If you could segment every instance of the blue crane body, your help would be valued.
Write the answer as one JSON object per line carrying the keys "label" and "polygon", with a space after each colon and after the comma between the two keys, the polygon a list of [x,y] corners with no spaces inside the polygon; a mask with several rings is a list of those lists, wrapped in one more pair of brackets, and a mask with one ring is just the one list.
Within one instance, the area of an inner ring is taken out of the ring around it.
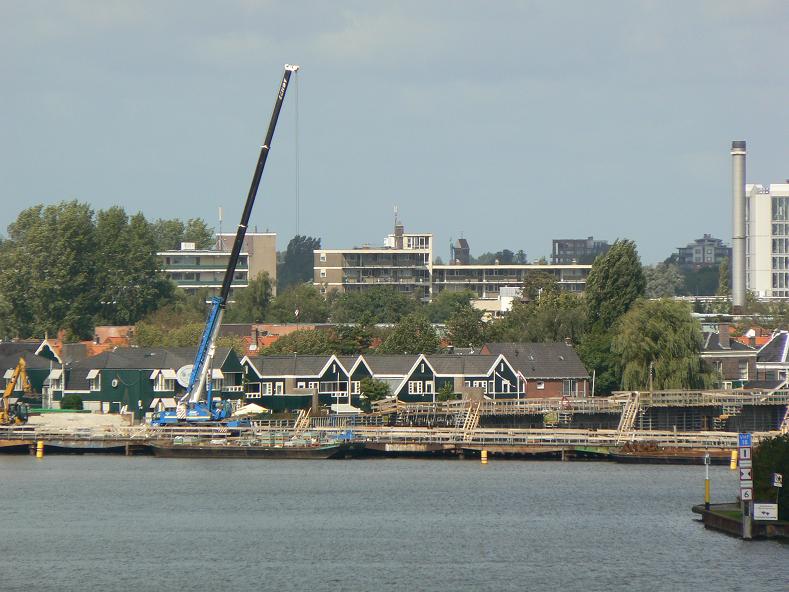
{"label": "blue crane body", "polygon": [[194,424],[204,424],[218,422],[233,428],[239,420],[231,420],[232,408],[229,401],[213,400],[211,373],[217,338],[252,210],[280,112],[291,75],[298,70],[299,66],[286,64],[282,80],[277,92],[277,96],[265,140],[261,148],[257,164],[234,242],[220,293],[211,299],[211,307],[191,372],[186,392],[179,400],[175,411],[163,411],[155,413],[150,424],[158,426]]}

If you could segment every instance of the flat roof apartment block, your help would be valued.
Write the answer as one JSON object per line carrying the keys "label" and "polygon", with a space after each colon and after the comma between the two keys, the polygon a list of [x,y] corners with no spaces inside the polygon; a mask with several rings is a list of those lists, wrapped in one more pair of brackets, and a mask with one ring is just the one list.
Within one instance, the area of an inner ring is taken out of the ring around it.
{"label": "flat roof apartment block", "polygon": [[746,204],[745,209],[745,252],[746,289],[752,291],[758,298],[789,298],[789,181],[770,185],[746,184],[745,189]]}
{"label": "flat roof apartment block", "polygon": [[[189,293],[193,293],[205,287],[210,295],[218,294],[227,268],[235,235],[227,234],[219,234],[213,249],[196,249],[194,243],[182,243],[180,249],[159,252],[163,273],[177,285]],[[272,289],[275,294],[276,276],[276,233],[248,233],[245,238],[231,287],[231,298],[234,290],[247,287],[250,279],[262,272],[267,272],[272,280]]]}
{"label": "flat roof apartment block", "polygon": [[394,233],[385,238],[383,247],[365,247],[348,249],[322,249],[314,251],[314,284],[324,294],[334,290],[344,292],[365,290],[371,286],[388,286],[405,293],[414,294],[424,300],[429,300],[444,290],[456,291],[471,290],[480,298],[497,299],[502,287],[521,287],[528,273],[537,271],[553,274],[562,289],[574,292],[583,291],[591,265],[491,264],[469,264],[433,265],[432,237],[430,233],[405,233],[401,225],[396,225]]}
{"label": "flat roof apartment block", "polygon": [[386,237],[383,247],[374,247],[366,246],[348,249],[322,249],[314,251],[314,284],[324,294],[333,290],[341,292],[361,291],[371,286],[388,286],[404,293],[412,294],[427,301],[431,295],[432,245],[432,233],[404,233],[402,226],[398,226],[393,234]]}

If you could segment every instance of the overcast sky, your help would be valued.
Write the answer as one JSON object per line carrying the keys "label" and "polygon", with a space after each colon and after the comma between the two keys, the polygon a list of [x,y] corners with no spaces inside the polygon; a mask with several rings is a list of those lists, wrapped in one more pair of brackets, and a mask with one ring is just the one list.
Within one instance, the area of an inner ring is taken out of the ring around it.
{"label": "overcast sky", "polygon": [[780,182],[789,177],[789,6],[786,0],[446,2],[269,2],[248,0],[215,2],[36,2],[1,0],[0,9],[0,226],[3,230],[26,206],[77,198],[101,209],[117,204],[150,217],[202,217],[216,226],[218,206],[224,207],[224,230],[235,230],[285,62],[301,64],[298,85],[290,88],[252,217],[253,226],[277,232],[280,250],[297,231],[296,195],[300,198],[299,232],[320,237],[326,249],[380,242],[391,229],[395,204],[408,231],[434,232],[436,254],[447,260],[449,238],[467,237],[473,252],[524,249],[531,260],[550,253],[552,238],[634,238],[645,262],[653,263],[706,232],[730,241],[730,141],[748,140],[748,182]]}

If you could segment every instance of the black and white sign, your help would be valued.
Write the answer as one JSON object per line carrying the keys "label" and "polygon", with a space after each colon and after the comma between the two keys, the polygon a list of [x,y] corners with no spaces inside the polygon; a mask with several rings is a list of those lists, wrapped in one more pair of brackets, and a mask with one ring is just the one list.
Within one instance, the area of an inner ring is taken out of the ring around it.
{"label": "black and white sign", "polygon": [[753,478],[752,473],[752,468],[744,468],[741,466],[739,470],[740,474],[740,481],[752,481]]}
{"label": "black and white sign", "polygon": [[782,487],[783,479],[783,475],[779,473],[774,473],[773,476],[773,487],[777,487],[778,488]]}
{"label": "black and white sign", "polygon": [[772,521],[778,521],[778,504],[760,503],[755,503],[753,507],[754,509],[753,516],[755,520]]}
{"label": "black and white sign", "polygon": [[753,492],[752,488],[741,488],[741,499],[744,501],[751,501],[753,498]]}
{"label": "black and white sign", "polygon": [[739,450],[739,457],[740,461],[746,460],[750,461],[751,459],[751,447],[740,447]]}

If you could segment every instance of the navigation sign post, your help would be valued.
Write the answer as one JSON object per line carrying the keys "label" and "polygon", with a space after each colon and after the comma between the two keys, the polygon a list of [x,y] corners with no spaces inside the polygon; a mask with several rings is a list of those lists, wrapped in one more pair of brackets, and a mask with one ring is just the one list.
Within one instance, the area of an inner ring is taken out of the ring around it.
{"label": "navigation sign post", "polygon": [[747,433],[739,433],[738,440],[739,476],[740,498],[743,504],[742,535],[743,539],[752,539],[752,521],[751,502],[753,499],[753,481],[752,458],[752,435]]}
{"label": "navigation sign post", "polygon": [[783,480],[783,475],[779,473],[774,473],[773,476],[773,487],[780,488],[782,487]]}

